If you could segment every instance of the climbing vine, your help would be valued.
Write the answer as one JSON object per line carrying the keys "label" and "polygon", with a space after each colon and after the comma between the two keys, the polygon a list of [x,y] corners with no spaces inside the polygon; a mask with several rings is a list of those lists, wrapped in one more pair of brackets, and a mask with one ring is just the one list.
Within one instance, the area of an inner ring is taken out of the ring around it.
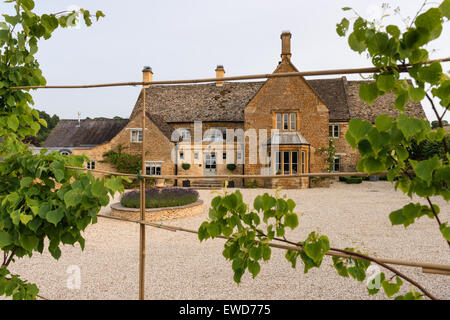
{"label": "climbing vine", "polygon": [[92,24],[92,20],[104,17],[100,10],[93,16],[86,10],[39,15],[33,12],[34,0],[4,1],[13,5],[15,10],[13,15],[3,14],[3,19],[0,23],[0,113],[0,193],[0,248],[3,253],[0,269],[0,296],[6,295],[15,299],[35,299],[39,292],[37,286],[11,273],[8,269],[11,263],[18,263],[19,258],[32,257],[35,252],[42,253],[46,246],[53,258],[58,259],[61,255],[61,244],[78,245],[84,250],[85,242],[82,232],[88,225],[97,221],[97,214],[101,207],[110,203],[108,194],[113,195],[118,191],[123,191],[122,178],[96,178],[89,172],[67,168],[68,166],[82,168],[87,158],[80,156],[62,156],[56,152],[48,153],[45,149],[39,154],[33,154],[29,146],[21,142],[26,136],[36,136],[42,125],[47,126],[47,122],[39,117],[39,112],[31,107],[34,103],[30,91],[11,89],[16,86],[45,85],[46,81],[35,57],[38,50],[38,40],[48,39],[58,27],[68,28],[81,15],[87,27]]}
{"label": "climbing vine", "polygon": [[[427,204],[410,203],[388,215],[392,225],[410,225],[423,216],[435,219],[444,238],[450,244],[450,226],[439,218],[439,207],[431,202],[431,196],[440,196],[447,202],[450,198],[450,160],[442,120],[450,102],[450,78],[443,72],[440,62],[428,63],[428,51],[423,47],[441,35],[444,22],[450,18],[450,0],[445,0],[439,6],[423,11],[428,4],[426,0],[415,18],[402,30],[396,25],[383,26],[382,21],[369,21],[347,6],[344,11],[354,13],[353,30],[347,39],[351,49],[361,54],[366,53],[374,65],[382,70],[373,75],[375,81],[361,84],[359,95],[361,99],[371,105],[378,97],[393,91],[396,97],[394,106],[401,112],[397,119],[381,114],[373,124],[359,119],[351,119],[346,137],[348,143],[359,150],[361,158],[356,169],[371,174],[387,171],[389,180],[410,197],[416,195],[425,199]],[[294,230],[299,224],[295,201],[279,196],[279,191],[273,196],[266,194],[255,197],[252,208],[245,203],[239,191],[229,194],[226,189],[212,200],[209,212],[209,220],[202,223],[198,231],[199,241],[222,236],[227,238],[222,255],[231,262],[235,283],[239,283],[247,270],[254,278],[260,273],[261,263],[271,259],[270,244],[276,242],[286,243],[296,248],[287,251],[285,257],[294,269],[299,259],[303,264],[305,273],[321,266],[325,255],[329,253],[344,253],[358,259],[351,259],[333,256],[333,266],[341,277],[350,277],[361,282],[367,279],[368,295],[377,294],[382,288],[387,297],[394,297],[398,300],[419,300],[425,296],[432,299],[437,298],[421,285],[398,270],[352,248],[341,249],[332,247],[327,236],[312,232],[302,241],[288,240],[285,235],[287,228]],[[404,112],[409,100],[420,101],[426,98],[430,102],[439,122],[439,129],[432,131],[428,120],[409,118]],[[420,161],[411,159],[409,151],[413,142],[429,141],[440,142],[444,149],[443,155]],[[382,272],[373,278],[368,278],[368,269],[372,262],[393,273],[392,277]],[[344,17],[337,27],[338,35],[344,37],[350,29],[351,21]],[[410,291],[402,295],[398,294],[405,281],[412,285]],[[414,83],[400,78],[400,71],[407,71]],[[433,98],[438,99],[444,110],[440,115]],[[385,10],[389,7],[383,4]]]}

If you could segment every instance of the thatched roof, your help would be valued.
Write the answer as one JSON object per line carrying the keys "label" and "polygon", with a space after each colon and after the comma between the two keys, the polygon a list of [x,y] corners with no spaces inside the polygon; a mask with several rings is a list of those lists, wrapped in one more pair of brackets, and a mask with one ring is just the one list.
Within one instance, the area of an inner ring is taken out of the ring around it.
{"label": "thatched roof", "polygon": [[108,142],[118,134],[128,123],[128,119],[109,119],[95,120],[88,119],[84,120],[81,120],[79,125],[78,120],[60,120],[55,128],[51,132],[47,139],[43,142],[43,147],[49,148],[56,147],[86,147],[98,145]]}
{"label": "thatched roof", "polygon": [[[259,91],[264,82],[229,82],[218,88],[215,84],[174,85],[168,86],[156,85],[146,89],[147,110],[153,115],[160,116],[165,122],[171,123],[201,121],[218,122],[244,122],[244,108]],[[396,117],[400,113],[391,107],[394,103],[394,94],[388,94],[376,100],[372,107],[359,100],[359,86],[363,81],[348,81],[344,76],[343,78],[306,80],[319,96],[329,109],[330,121],[347,121],[355,117],[372,121],[380,114],[385,113]],[[409,103],[407,110],[408,115],[422,118],[426,117],[420,103]],[[142,95],[141,93],[130,117],[134,117],[140,112],[142,104]]]}

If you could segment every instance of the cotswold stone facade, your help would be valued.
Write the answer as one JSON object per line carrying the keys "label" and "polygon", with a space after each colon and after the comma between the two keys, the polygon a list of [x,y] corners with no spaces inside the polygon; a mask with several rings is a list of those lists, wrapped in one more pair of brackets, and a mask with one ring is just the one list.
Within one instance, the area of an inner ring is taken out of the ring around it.
{"label": "cotswold stone facade", "polygon": [[[361,81],[349,81],[345,78],[307,80],[300,76],[271,78],[260,82],[221,82],[206,84],[180,85],[151,85],[145,89],[146,101],[145,109],[146,113],[145,146],[142,145],[141,121],[143,104],[143,96],[141,92],[129,120],[107,120],[97,123],[93,120],[62,120],[44,143],[44,147],[87,155],[91,160],[87,168],[113,170],[109,164],[101,162],[106,151],[122,147],[123,152],[137,154],[145,147],[146,174],[157,177],[161,175],[176,175],[180,178],[166,183],[178,183],[188,179],[192,185],[219,184],[210,176],[239,174],[288,176],[299,173],[328,172],[330,165],[325,154],[332,136],[336,149],[336,156],[332,165],[335,171],[355,171],[359,155],[344,141],[350,119],[359,118],[374,121],[378,115],[384,113],[396,117],[399,113],[392,107],[395,97],[391,94],[378,98],[371,107],[360,101],[358,93]],[[256,177],[247,179],[233,178],[234,186],[248,185],[266,187],[304,188],[328,185],[328,180],[301,178],[280,179],[282,178],[265,179]],[[281,35],[282,43],[281,59],[273,73],[298,72],[291,60],[290,42],[292,34],[285,32]],[[419,118],[426,118],[420,103],[409,102],[406,111],[407,115]],[[153,75],[150,67],[143,69],[143,80],[151,83]],[[215,69],[217,78],[224,77],[225,71],[222,65]],[[203,177],[191,179],[192,175]]]}

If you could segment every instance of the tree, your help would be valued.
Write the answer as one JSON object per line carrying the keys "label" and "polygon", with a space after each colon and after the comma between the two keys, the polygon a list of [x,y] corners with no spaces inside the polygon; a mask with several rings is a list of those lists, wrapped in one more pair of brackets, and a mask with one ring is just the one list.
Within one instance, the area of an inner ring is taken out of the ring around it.
{"label": "tree", "polygon": [[[63,156],[55,152],[46,155],[44,150],[39,155],[34,155],[26,144],[21,141],[27,137],[36,136],[42,127],[49,127],[44,114],[30,107],[34,102],[28,90],[18,90],[11,87],[33,85],[45,85],[46,81],[35,57],[38,50],[38,40],[49,39],[57,27],[69,27],[80,14],[88,26],[92,24],[92,17],[88,10],[39,15],[34,12],[34,0],[9,0],[5,3],[13,3],[15,10],[15,15],[3,14],[4,21],[0,22],[0,136],[4,138],[0,143],[0,181],[0,248],[3,252],[3,260],[0,267],[0,295],[10,296],[14,299],[35,299],[39,291],[36,285],[23,280],[20,276],[11,274],[8,267],[19,258],[31,257],[35,251],[42,253],[45,245],[54,258],[58,259],[61,254],[60,246],[66,244],[74,245],[78,243],[83,250],[85,241],[81,232],[90,224],[97,222],[97,214],[101,207],[109,203],[108,195],[123,190],[122,178],[96,178],[88,171],[70,169],[74,167],[82,168],[86,157],[78,156]],[[95,16],[97,20],[104,15],[99,10]],[[51,117],[49,122],[51,126],[56,118]]]}
{"label": "tree", "polygon": [[[348,44],[353,51],[366,54],[380,71],[373,75],[375,81],[362,84],[359,93],[360,99],[372,105],[376,98],[392,91],[396,95],[395,107],[402,112],[397,119],[381,114],[373,124],[359,119],[351,119],[345,138],[351,146],[358,149],[361,156],[357,170],[372,174],[388,171],[388,180],[410,197],[414,195],[424,198],[428,204],[410,203],[388,215],[392,225],[402,225],[407,227],[423,216],[435,219],[445,241],[450,244],[450,227],[439,219],[439,207],[431,202],[431,196],[439,196],[448,201],[450,197],[450,158],[445,137],[443,117],[450,104],[450,78],[443,72],[440,62],[428,63],[428,52],[424,47],[441,34],[444,21],[450,19],[450,0],[445,0],[439,6],[423,12],[426,1],[412,21],[403,31],[396,25],[383,26],[382,21],[368,21],[348,6],[342,10],[355,13],[352,31],[348,37]],[[359,259],[333,257],[333,264],[338,274],[343,277],[351,277],[358,281],[364,281],[367,277],[367,270],[373,262],[394,273],[390,280],[383,271],[369,282],[367,287],[369,295],[377,294],[382,287],[388,298],[396,295],[406,280],[421,292],[412,288],[406,295],[397,295],[396,300],[418,300],[425,296],[433,299],[437,298],[418,283],[398,270],[352,248],[341,249],[332,247],[327,236],[311,232],[304,241],[293,241],[285,238],[286,228],[295,229],[298,225],[298,215],[294,212],[296,205],[294,201],[280,197],[277,190],[275,197],[265,194],[254,199],[253,207],[246,205],[239,191],[229,194],[226,190],[212,200],[208,221],[203,222],[198,231],[199,241],[222,236],[227,238],[223,252],[225,258],[232,261],[235,282],[239,283],[246,270],[255,277],[259,274],[262,261],[268,261],[271,256],[270,243],[279,242],[291,245],[285,256],[294,269],[299,258],[303,262],[305,274],[312,268],[320,267],[326,253],[343,253]],[[410,118],[404,112],[408,100],[420,101],[426,98],[430,102],[440,125],[434,132],[427,120]],[[412,159],[410,152],[414,142],[419,143],[423,141],[439,142],[444,148],[444,152],[422,161]],[[343,18],[336,28],[338,35],[344,37],[350,29],[350,19]],[[445,111],[439,115],[433,97],[439,100]],[[400,78],[400,71],[408,73],[415,83]],[[385,11],[390,7],[383,3]]]}

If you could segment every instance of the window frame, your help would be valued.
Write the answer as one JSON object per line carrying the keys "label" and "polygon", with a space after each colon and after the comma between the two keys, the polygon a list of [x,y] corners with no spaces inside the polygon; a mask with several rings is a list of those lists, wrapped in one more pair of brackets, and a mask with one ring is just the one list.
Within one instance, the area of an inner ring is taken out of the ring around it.
{"label": "window frame", "polygon": [[145,171],[146,175],[153,176],[161,176],[162,174],[162,166],[163,162],[155,162],[149,161],[151,162],[145,162]]}
{"label": "window frame", "polygon": [[[333,165],[333,172],[341,172],[341,157],[340,155],[336,155],[334,156]],[[338,166],[338,170],[336,170],[336,165]]]}
{"label": "window frame", "polygon": [[[141,143],[143,142],[143,138],[142,129],[130,129],[130,142],[133,143]],[[135,141],[134,137],[138,139]]]}
{"label": "window frame", "polygon": [[[340,138],[340,124],[331,123],[333,124],[329,124],[329,136],[333,138]],[[337,128],[337,133],[336,131]]]}

